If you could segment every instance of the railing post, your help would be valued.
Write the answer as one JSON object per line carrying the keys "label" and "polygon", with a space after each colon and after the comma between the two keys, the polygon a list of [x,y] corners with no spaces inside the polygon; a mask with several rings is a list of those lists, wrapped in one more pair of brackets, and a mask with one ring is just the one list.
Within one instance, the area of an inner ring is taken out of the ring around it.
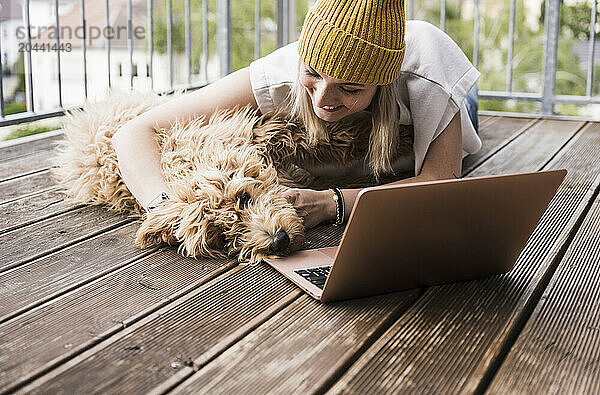
{"label": "railing post", "polygon": [[232,47],[231,42],[231,0],[219,0],[217,3],[217,47],[220,65],[220,74],[222,78],[232,71],[231,50]]}
{"label": "railing post", "polygon": [[[128,0],[127,5],[127,29],[128,35],[127,39],[128,55],[130,76],[129,81],[130,89],[133,90],[134,86],[134,80],[133,47],[133,21],[132,0]],[[138,73],[139,76],[139,70]]]}
{"label": "railing post", "polygon": [[187,67],[187,84],[191,85],[192,68],[191,53],[191,11],[190,0],[185,0],[185,48]]}
{"label": "railing post", "polygon": [[276,14],[277,30],[277,48],[284,46],[290,42],[290,25],[291,27],[290,18],[290,0],[277,0]]}
{"label": "railing post", "polygon": [[106,29],[106,35],[105,39],[106,45],[107,67],[107,79],[109,91],[112,87],[111,72],[111,38],[113,34],[112,27],[110,21],[110,9],[109,0],[105,0],[105,7]]}
{"label": "railing post", "polygon": [[2,23],[0,20],[0,118],[4,118],[4,111],[5,113],[4,104],[3,83],[3,74],[4,76],[3,67],[3,61],[1,39],[2,41]]}
{"label": "railing post", "polygon": [[508,49],[507,70],[506,88],[507,92],[512,92],[512,77],[513,61],[514,39],[515,23],[516,0],[511,0],[509,20],[509,45]]}
{"label": "railing post", "polygon": [[296,0],[288,0],[288,10],[287,14],[288,26],[288,43],[296,41]]}
{"label": "railing post", "polygon": [[[63,108],[62,93],[62,82],[61,59],[61,52],[60,48],[61,44],[60,39],[60,34],[56,34],[56,41],[57,51],[56,50],[57,57],[57,71],[58,91],[59,107]],[[55,22],[56,30],[60,31],[59,11],[59,7],[58,0],[55,0],[54,2]]]}
{"label": "railing post", "polygon": [[586,84],[586,96],[591,97],[593,92],[592,91],[592,86],[594,74],[594,68],[595,46],[595,30],[596,22],[597,4],[597,0],[594,0],[592,10],[590,25],[590,33],[588,51],[587,73]]}
{"label": "railing post", "polygon": [[88,88],[87,65],[87,42],[86,44],[87,36],[87,26],[85,10],[85,0],[80,0],[81,14],[81,26],[83,27],[82,42],[83,67],[84,75],[84,93],[86,100],[88,96]]}
{"label": "railing post", "polygon": [[479,0],[475,0],[474,9],[474,31],[473,54],[473,64],[477,69],[479,66],[479,44],[480,22],[480,17]]}
{"label": "railing post", "polygon": [[173,88],[174,78],[173,45],[172,44],[172,4],[171,0],[167,0],[166,7],[167,5],[167,45],[168,63],[169,83],[169,87]]}
{"label": "railing post", "polygon": [[277,26],[276,37],[276,47],[279,48],[283,46],[283,31],[282,27],[283,23],[283,4],[284,0],[277,0],[276,3],[275,17]]}
{"label": "railing post", "polygon": [[446,8],[447,8],[446,4],[446,0],[441,0],[440,13],[440,28],[442,31],[446,31]]}
{"label": "railing post", "polygon": [[553,113],[556,82],[557,59],[558,53],[558,43],[560,23],[560,0],[546,0],[545,15],[544,57],[542,74],[544,79],[543,86],[542,114],[548,115]]}
{"label": "railing post", "polygon": [[261,14],[260,9],[261,5],[260,0],[255,0],[255,31],[254,54],[254,59],[258,59],[260,57],[261,35]]}
{"label": "railing post", "polygon": [[24,19],[26,26],[27,41],[27,45],[25,53],[26,60],[25,65],[26,69],[25,70],[27,76],[26,81],[27,105],[27,110],[30,112],[34,112],[33,80],[32,71],[32,63],[31,56],[32,52],[31,47],[31,34],[30,11],[30,4],[29,0],[25,0],[24,8],[23,11],[24,15]]}
{"label": "railing post", "polygon": [[202,0],[202,34],[203,42],[202,49],[203,47],[202,58],[202,64],[204,71],[204,82],[208,82],[208,22],[208,9],[207,0]]}
{"label": "railing post", "polygon": [[154,51],[153,38],[153,5],[152,0],[147,0],[147,10],[148,38],[148,75],[150,79],[150,83],[152,91],[154,89],[153,72],[153,55]]}

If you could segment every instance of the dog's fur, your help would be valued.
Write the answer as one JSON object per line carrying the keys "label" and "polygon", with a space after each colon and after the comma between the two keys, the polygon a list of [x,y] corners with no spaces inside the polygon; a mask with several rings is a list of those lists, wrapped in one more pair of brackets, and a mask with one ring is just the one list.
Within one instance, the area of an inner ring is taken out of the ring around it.
{"label": "dog's fur", "polygon": [[[111,136],[126,122],[164,101],[160,96],[149,94],[114,94],[103,102],[86,104],[82,110],[69,112],[64,122],[65,139],[59,146],[55,160],[54,174],[73,202],[89,204],[104,204],[117,211],[126,212],[144,219],[135,237],[142,247],[161,243],[180,244],[180,252],[189,256],[238,256],[240,261],[255,262],[275,254],[271,248],[275,236],[280,230],[288,234],[290,244],[276,254],[287,254],[301,246],[304,230],[301,218],[281,194],[289,187],[325,188],[330,185],[368,185],[376,183],[375,179],[355,180],[349,183],[343,180],[320,180],[303,169],[302,165],[328,161],[344,164],[366,155],[371,119],[362,113],[331,126],[329,142],[311,145],[304,128],[281,113],[259,114],[248,108],[216,112],[208,121],[198,118],[185,123],[176,121],[170,128],[158,130],[157,137],[161,153],[161,168],[172,198],[147,214],[129,191],[120,176],[116,154],[112,146]],[[410,152],[412,134],[406,130],[400,154]]]}

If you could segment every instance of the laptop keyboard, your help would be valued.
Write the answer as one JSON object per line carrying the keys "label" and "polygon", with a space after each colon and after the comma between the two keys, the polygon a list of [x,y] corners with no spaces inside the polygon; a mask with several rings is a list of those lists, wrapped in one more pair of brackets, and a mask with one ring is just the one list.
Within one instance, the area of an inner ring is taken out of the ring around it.
{"label": "laptop keyboard", "polygon": [[295,272],[319,288],[323,289],[327,278],[330,272],[331,266],[324,266],[320,267],[297,270]]}

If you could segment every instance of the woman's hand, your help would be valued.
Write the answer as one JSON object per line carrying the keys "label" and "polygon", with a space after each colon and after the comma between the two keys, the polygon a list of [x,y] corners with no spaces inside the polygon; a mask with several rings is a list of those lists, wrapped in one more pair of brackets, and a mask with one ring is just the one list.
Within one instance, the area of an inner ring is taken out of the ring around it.
{"label": "woman's hand", "polygon": [[336,212],[336,205],[333,196],[333,192],[329,190],[324,190],[320,191],[308,189],[291,188],[283,194],[287,201],[294,206],[299,216],[303,218],[305,228],[311,228],[323,222],[328,221],[335,220]]}

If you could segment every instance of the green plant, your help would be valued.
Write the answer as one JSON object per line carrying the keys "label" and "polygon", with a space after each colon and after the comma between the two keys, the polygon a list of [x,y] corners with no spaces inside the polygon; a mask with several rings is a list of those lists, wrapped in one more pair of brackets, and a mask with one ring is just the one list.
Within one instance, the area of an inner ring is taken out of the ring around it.
{"label": "green plant", "polygon": [[[254,59],[255,19],[255,0],[236,0],[232,2],[231,13],[232,39],[232,71],[238,70],[249,65]],[[202,31],[203,17],[202,2],[190,2],[190,31],[191,41],[190,45],[192,69],[193,73],[199,73],[202,60],[203,49],[203,35]],[[260,1],[261,32],[260,37],[261,56],[266,55],[276,49],[276,38],[275,23],[276,1]],[[172,1],[172,41],[174,54],[185,54],[185,10],[183,1]],[[154,11],[153,24],[154,31],[153,42],[155,51],[162,54],[167,53],[167,19],[166,2],[162,1],[156,4]],[[208,40],[207,56],[211,57],[217,53],[216,35],[217,29],[217,0],[208,0],[207,8]],[[296,35],[298,35],[305,15],[308,9],[308,0],[296,0]]]}
{"label": "green plant", "polygon": [[15,102],[11,102],[9,103],[5,103],[5,108],[4,106],[5,114],[6,115],[10,115],[27,111],[27,109],[25,103]]}

